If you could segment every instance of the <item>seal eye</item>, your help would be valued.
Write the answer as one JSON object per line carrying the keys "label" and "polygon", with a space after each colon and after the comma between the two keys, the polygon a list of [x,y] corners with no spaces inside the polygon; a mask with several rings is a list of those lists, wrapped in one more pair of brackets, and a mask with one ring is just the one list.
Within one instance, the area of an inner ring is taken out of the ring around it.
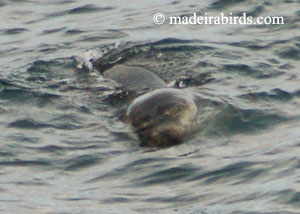
{"label": "seal eye", "polygon": [[157,110],[157,114],[163,116],[168,117],[165,119],[170,119],[176,116],[180,112],[183,110],[183,106],[179,105],[173,105],[171,106],[167,106],[161,107],[158,109]]}

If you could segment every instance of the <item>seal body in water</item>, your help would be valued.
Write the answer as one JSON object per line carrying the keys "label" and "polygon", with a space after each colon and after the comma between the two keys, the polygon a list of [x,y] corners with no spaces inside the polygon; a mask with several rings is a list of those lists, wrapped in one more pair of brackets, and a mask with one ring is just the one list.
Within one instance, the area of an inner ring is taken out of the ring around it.
{"label": "seal body in water", "polygon": [[119,65],[117,65],[112,68],[104,72],[103,75],[106,78],[111,79],[118,83],[121,89],[125,91],[135,91],[150,90],[160,88],[166,88],[167,86],[165,82],[162,79],[152,72],[144,68],[135,66]]}
{"label": "seal body in water", "polygon": [[131,125],[141,141],[143,145],[162,147],[175,145],[179,143],[192,131],[197,113],[197,108],[191,95],[185,91],[179,89],[169,88],[163,80],[149,70],[139,67],[122,65],[118,65],[102,73],[104,77],[114,80],[119,84],[121,89],[127,91],[135,91],[146,90],[146,92],[134,99],[127,109],[125,121]]}

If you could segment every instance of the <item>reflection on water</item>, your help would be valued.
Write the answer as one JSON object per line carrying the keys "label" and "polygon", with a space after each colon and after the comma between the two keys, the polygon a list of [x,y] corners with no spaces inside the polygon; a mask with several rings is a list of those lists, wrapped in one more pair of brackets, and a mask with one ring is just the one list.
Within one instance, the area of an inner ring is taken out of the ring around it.
{"label": "reflection on water", "polygon": [[[298,213],[300,208],[299,169],[299,107],[300,101],[299,74],[299,1],[208,1],[204,2],[178,1],[125,2],[119,1],[96,2],[89,0],[84,2],[76,1],[1,1],[0,6],[2,22],[0,32],[1,39],[0,90],[0,172],[1,212],[6,213],[166,213]],[[104,71],[113,65],[123,63],[142,66],[154,72],[171,85],[176,83],[195,96],[199,110],[197,130],[193,137],[180,145],[164,149],[140,148],[138,139],[119,118],[120,111],[128,105],[127,97],[115,90],[115,84],[103,78],[98,71],[90,69],[92,64],[89,60],[102,56],[96,67]],[[281,15],[285,17],[285,25],[275,26],[187,26],[154,25],[152,21],[153,13],[162,12],[168,15],[186,15],[194,13],[246,12],[254,16]]]}

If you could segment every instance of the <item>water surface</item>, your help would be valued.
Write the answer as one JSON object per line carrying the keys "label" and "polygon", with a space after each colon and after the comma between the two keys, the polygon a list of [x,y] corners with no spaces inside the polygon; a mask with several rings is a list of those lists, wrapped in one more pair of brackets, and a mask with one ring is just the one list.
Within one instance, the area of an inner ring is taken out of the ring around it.
{"label": "water surface", "polygon": [[[300,102],[299,71],[300,66],[299,1],[254,1],[171,1],[167,0],[146,2],[134,1],[80,1],[74,0],[56,1],[25,0],[21,1],[0,1],[0,140],[0,190],[1,194],[0,209],[2,213],[187,213],[195,214],[225,213],[263,214],[267,213],[294,214],[300,211],[300,170],[299,150],[300,142]],[[116,92],[113,83],[102,78],[99,72],[92,69],[90,59],[104,55],[109,56],[105,63],[121,58],[125,64],[143,66],[156,73],[169,83],[184,78],[184,88],[194,95],[199,109],[197,132],[193,137],[180,145],[164,149],[142,148],[130,128],[118,119],[118,110],[126,104],[126,100],[110,100]],[[284,16],[286,24],[261,26],[219,25],[155,25],[152,21],[153,13],[162,12],[167,16],[225,12],[239,14],[246,12],[254,16]]]}

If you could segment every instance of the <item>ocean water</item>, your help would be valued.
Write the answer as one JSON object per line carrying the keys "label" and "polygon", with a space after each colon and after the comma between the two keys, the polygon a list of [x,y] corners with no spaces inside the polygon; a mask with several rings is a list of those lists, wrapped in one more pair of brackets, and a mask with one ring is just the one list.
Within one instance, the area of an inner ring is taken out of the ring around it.
{"label": "ocean water", "polygon": [[[151,1],[91,0],[82,1],[76,0],[0,0],[0,213],[47,213],[51,214],[74,213],[176,213],[199,214],[293,214],[300,213],[300,2],[296,0],[211,0],[207,1],[155,0]],[[194,95],[199,109],[196,133],[182,144],[169,148],[159,149],[140,147],[139,142],[130,129],[118,117],[119,109],[127,105],[128,101],[118,97],[114,83],[103,78],[89,60],[105,56],[99,65],[101,69],[121,62],[126,64],[143,66],[156,73],[168,83],[182,79],[183,88]],[[167,16],[177,15],[233,13],[238,14],[245,12],[253,16],[284,16],[285,25],[183,25],[153,24],[152,16],[159,11]]]}

